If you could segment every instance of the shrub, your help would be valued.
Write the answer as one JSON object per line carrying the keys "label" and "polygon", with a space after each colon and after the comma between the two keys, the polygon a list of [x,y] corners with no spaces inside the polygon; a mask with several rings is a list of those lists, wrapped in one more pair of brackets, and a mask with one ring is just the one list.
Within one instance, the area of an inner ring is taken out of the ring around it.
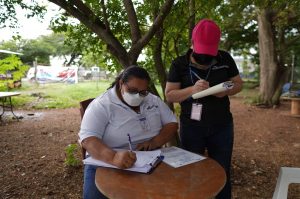
{"label": "shrub", "polygon": [[76,144],[69,144],[65,149],[66,156],[65,161],[66,162],[64,162],[66,166],[77,167],[80,165],[80,161],[76,156],[77,151],[78,153],[78,145]]}
{"label": "shrub", "polygon": [[7,90],[8,85],[11,85],[12,88],[13,86],[12,85],[14,85],[19,82],[19,85],[21,79],[25,74],[29,67],[28,65],[24,65],[20,59],[20,58],[15,55],[13,55],[1,60],[0,61],[0,91]]}

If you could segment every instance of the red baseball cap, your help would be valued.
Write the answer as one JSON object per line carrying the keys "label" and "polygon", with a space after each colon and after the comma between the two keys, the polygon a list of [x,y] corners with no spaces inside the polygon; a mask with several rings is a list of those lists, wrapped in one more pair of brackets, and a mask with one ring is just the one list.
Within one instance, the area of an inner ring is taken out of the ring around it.
{"label": "red baseball cap", "polygon": [[221,31],[217,24],[213,21],[208,19],[201,19],[194,28],[192,33],[192,37],[193,51],[198,54],[205,54],[209,55],[216,56],[218,52],[218,47],[220,40],[221,35]]}

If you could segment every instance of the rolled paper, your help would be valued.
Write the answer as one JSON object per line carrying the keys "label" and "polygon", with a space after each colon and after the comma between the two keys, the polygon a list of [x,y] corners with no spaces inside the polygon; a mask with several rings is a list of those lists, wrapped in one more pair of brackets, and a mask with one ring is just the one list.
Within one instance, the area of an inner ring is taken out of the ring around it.
{"label": "rolled paper", "polygon": [[227,81],[222,83],[221,83],[207,89],[199,92],[192,95],[192,98],[195,99],[202,98],[207,96],[216,94],[224,91],[229,90],[233,88],[234,84],[232,81]]}

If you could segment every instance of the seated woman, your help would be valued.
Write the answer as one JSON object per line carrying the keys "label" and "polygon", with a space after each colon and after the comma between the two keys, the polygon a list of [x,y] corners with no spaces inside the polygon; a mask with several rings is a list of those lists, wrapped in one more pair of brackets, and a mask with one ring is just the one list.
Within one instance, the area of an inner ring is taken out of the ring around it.
{"label": "seated woman", "polygon": [[[152,150],[160,147],[172,139],[176,133],[178,128],[176,117],[164,102],[158,97],[150,93],[148,89],[150,78],[146,70],[137,66],[131,66],[118,76],[110,88],[104,93],[91,102],[83,117],[79,134],[80,140],[83,146],[87,151],[90,156],[116,166],[123,169],[132,167],[136,160],[136,156],[134,152],[129,151],[128,140],[128,134],[130,134],[133,150]],[[96,166],[89,165],[85,165],[84,172],[84,186],[83,195],[84,199],[107,198],[97,190],[95,183],[95,178]],[[122,151],[117,151],[114,149],[127,149]]]}

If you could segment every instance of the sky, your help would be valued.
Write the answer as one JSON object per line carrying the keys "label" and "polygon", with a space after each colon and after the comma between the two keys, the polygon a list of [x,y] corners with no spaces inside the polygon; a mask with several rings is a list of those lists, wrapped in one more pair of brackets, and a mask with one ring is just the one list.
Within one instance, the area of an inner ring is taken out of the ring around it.
{"label": "sky", "polygon": [[0,29],[0,41],[6,41],[12,39],[12,36],[15,35],[18,30],[20,36],[24,39],[34,39],[41,35],[48,35],[52,33],[52,31],[48,28],[50,24],[51,19],[58,11],[58,7],[52,3],[48,3],[47,8],[48,6],[48,10],[47,12],[42,20],[42,21],[36,18],[38,17],[34,17],[27,19],[25,16],[25,12],[21,8],[17,8],[17,17],[20,28],[15,29],[7,28],[9,27]]}

